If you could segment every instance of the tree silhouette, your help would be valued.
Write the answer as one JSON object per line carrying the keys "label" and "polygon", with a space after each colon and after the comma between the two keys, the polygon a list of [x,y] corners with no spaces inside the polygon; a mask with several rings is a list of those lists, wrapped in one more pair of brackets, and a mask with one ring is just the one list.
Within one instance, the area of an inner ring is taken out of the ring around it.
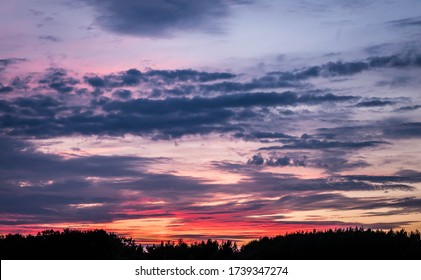
{"label": "tree silhouette", "polygon": [[272,238],[264,237],[250,242],[238,249],[236,243],[229,240],[220,243],[215,240],[210,240],[187,244],[181,238],[177,242],[169,241],[154,245],[143,246],[137,243],[131,238],[126,238],[99,229],[85,231],[66,229],[62,231],[46,230],[34,235],[9,234],[4,236],[0,236],[0,259],[134,259],[274,259],[421,259],[421,239],[419,231],[409,233],[404,230],[396,231],[386,231],[357,228],[349,228],[323,231],[299,232],[277,236]]}
{"label": "tree silhouette", "polygon": [[112,233],[107,233],[103,230],[95,230],[83,231],[66,229],[61,232],[52,230],[46,230],[39,233],[35,236],[29,235],[25,237],[19,234],[11,234],[4,236],[0,239],[0,252],[2,259],[130,259],[141,258],[143,253],[139,246],[130,238],[120,237]]}

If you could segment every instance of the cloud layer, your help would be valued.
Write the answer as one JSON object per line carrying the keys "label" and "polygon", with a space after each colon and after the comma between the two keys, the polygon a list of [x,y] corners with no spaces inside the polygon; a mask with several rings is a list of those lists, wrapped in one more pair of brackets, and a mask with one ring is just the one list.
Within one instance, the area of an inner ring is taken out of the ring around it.
{"label": "cloud layer", "polygon": [[206,1],[171,0],[146,1],[148,0],[125,0],[121,1],[111,0],[102,1],[92,0],[82,0],[87,4],[93,7],[97,11],[97,16],[96,20],[99,25],[107,30],[118,33],[131,35],[155,37],[167,36],[177,31],[202,30],[209,32],[221,32],[223,29],[222,20],[230,14],[230,7],[236,1],[218,0],[210,2]]}
{"label": "cloud layer", "polygon": [[[398,55],[380,56],[351,61],[333,61],[311,66],[267,73],[254,77],[228,71],[202,71],[190,69],[154,70],[141,71],[135,68],[105,74],[77,72],[53,66],[42,72],[2,78],[0,86],[0,148],[3,156],[0,160],[0,211],[3,216],[0,222],[2,228],[35,228],[40,224],[63,225],[99,224],[119,228],[118,223],[160,223],[169,232],[165,238],[183,234],[204,238],[210,230],[220,237],[248,238],[288,229],[355,225],[400,227],[414,224],[413,217],[420,215],[420,199],[417,195],[418,186],[421,182],[416,153],[407,152],[402,140],[414,145],[420,138],[420,121],[416,114],[420,103],[412,85],[398,84],[394,88],[374,80],[367,91],[365,77],[371,75],[383,80],[391,73],[400,72],[410,84],[418,82],[410,77],[420,70],[419,54],[406,53]],[[91,144],[89,153],[78,147],[93,139],[111,139],[113,148],[127,148],[130,152],[101,154],[102,143]],[[388,223],[387,216],[400,215],[399,222]],[[4,59],[3,69],[20,61]],[[381,175],[376,169],[380,164],[389,169]],[[396,153],[385,159],[383,153],[390,150]],[[49,147],[42,146],[43,141],[56,141]],[[235,229],[231,232],[223,229],[228,223]],[[400,96],[389,93],[397,89],[402,89]],[[356,212],[363,218],[357,221],[353,218]],[[254,229],[247,234],[240,234],[249,228]],[[195,234],[188,230],[193,227],[198,229]],[[382,222],[373,222],[372,217],[379,218]],[[356,80],[363,85],[351,86]],[[156,156],[139,156],[143,153]]]}

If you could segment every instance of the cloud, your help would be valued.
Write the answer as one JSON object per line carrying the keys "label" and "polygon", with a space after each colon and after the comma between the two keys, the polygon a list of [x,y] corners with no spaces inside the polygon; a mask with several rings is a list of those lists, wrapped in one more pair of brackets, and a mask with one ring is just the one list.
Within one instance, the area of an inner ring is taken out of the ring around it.
{"label": "cloud", "polygon": [[249,133],[239,132],[233,135],[236,136],[234,137],[245,139],[243,140],[249,141],[253,141],[258,140],[261,142],[265,142],[269,139],[278,139],[276,140],[283,139],[290,139],[295,137],[283,133],[275,132],[251,132]]}
{"label": "cloud", "polygon": [[372,57],[368,59],[368,64],[372,67],[389,67],[393,68],[414,67],[421,67],[421,55],[411,52],[407,52],[409,53],[397,55],[385,56]]}
{"label": "cloud", "polygon": [[222,24],[222,20],[230,14],[230,7],[237,1],[217,0],[211,2],[207,1],[171,0],[159,0],[155,1],[141,0],[82,0],[86,3],[94,8],[97,13],[96,22],[104,29],[115,33],[128,35],[152,37],[157,37],[170,36],[179,31],[203,31],[214,32],[223,30]]}
{"label": "cloud", "polygon": [[322,77],[348,76],[357,74],[377,68],[392,68],[415,67],[421,67],[421,55],[415,52],[406,52],[404,53],[387,56],[377,56],[369,57],[365,59],[357,61],[343,61],[329,62],[321,65],[305,67],[304,68],[291,71],[279,72],[281,71],[267,73],[264,77],[255,81],[255,82],[259,82],[264,85],[265,83],[269,85],[279,83],[278,87],[293,86],[295,84],[288,84],[288,82],[308,80],[306,79]]}
{"label": "cloud", "polygon": [[102,77],[100,77],[94,74],[84,75],[84,81],[94,88],[112,88],[127,87],[131,87],[138,86],[142,82],[146,81],[143,73],[134,68],[128,70],[113,74],[106,75]]}
{"label": "cloud", "polygon": [[[225,81],[217,83],[205,84],[199,85],[199,90],[206,92],[245,92],[259,89],[290,88],[305,88],[305,81],[312,78],[325,77],[349,76],[378,68],[387,68],[421,67],[421,56],[414,52],[407,52],[405,53],[386,56],[375,56],[357,61],[342,61],[330,62],[320,65],[306,67],[289,71],[275,71],[267,73],[261,77],[252,79],[251,81],[242,82],[236,81]],[[409,78],[402,78],[392,82],[386,84],[397,85],[407,84]],[[386,81],[379,84],[385,86]],[[177,93],[179,94],[181,89],[178,89]]]}
{"label": "cloud", "polygon": [[47,72],[42,79],[37,82],[41,85],[46,85],[50,88],[55,90],[60,93],[69,93],[73,90],[75,85],[79,84],[79,80],[69,76],[66,70],[61,68],[49,68]]}
{"label": "cloud", "polygon": [[206,91],[224,92],[245,91],[249,91],[257,89],[285,88],[301,86],[299,84],[288,82],[290,81],[283,81],[280,77],[279,80],[267,81],[269,80],[254,80],[250,82],[240,83],[242,82],[224,82],[207,85],[201,85],[199,89]]}
{"label": "cloud", "polygon": [[140,157],[110,156],[73,157],[67,160],[57,155],[41,153],[36,151],[36,146],[26,141],[22,141],[16,138],[0,137],[2,157],[0,161],[3,170],[7,170],[7,174],[2,175],[2,180],[20,180],[24,181],[32,179],[34,182],[38,182],[52,180],[70,180],[87,176],[111,178],[109,177],[137,176],[145,164],[153,162],[154,160]]}
{"label": "cloud", "polygon": [[[388,141],[395,139],[400,139],[417,138],[421,137],[421,122],[411,122],[393,121],[395,122],[388,121],[379,121],[374,124],[370,124],[359,126],[342,126],[331,128],[320,128],[316,130],[319,132],[318,137],[324,137],[327,139],[348,139],[345,141],[340,141],[345,143],[351,140],[356,143],[355,145],[351,144],[348,146],[363,147],[376,146],[386,144],[391,144]],[[343,144],[337,143],[333,143],[331,144],[340,146]],[[315,143],[314,148],[318,145],[318,139]],[[311,146],[311,142],[303,144]],[[361,139],[365,139],[365,141],[361,141]],[[319,145],[323,146],[323,142]]]}
{"label": "cloud", "polygon": [[273,93],[256,92],[258,93],[246,93],[226,95],[222,95],[210,98],[195,97],[193,98],[168,98],[164,100],[137,99],[124,102],[118,101],[112,101],[104,105],[103,110],[111,112],[128,112],[148,114],[166,114],[179,111],[194,112],[210,109],[235,108],[261,106],[283,106],[303,104],[315,104],[327,102],[342,102],[356,99],[356,96],[340,96],[331,94],[319,95],[298,95],[292,92]]}
{"label": "cloud", "polygon": [[[263,117],[265,113],[257,111],[268,108],[304,105],[315,106],[326,103],[348,102],[359,98],[355,96],[339,95],[324,92],[298,93],[288,91],[280,93],[274,92],[245,92],[207,97],[196,96],[175,98],[162,95],[162,92],[168,92],[166,85],[181,84],[188,90],[196,83],[207,83],[223,79],[235,78],[234,74],[223,72],[203,72],[192,70],[150,71],[142,72],[135,68],[101,77],[94,74],[85,75],[82,82],[63,68],[49,68],[38,81],[38,87],[31,90],[48,93],[49,99],[37,94],[3,101],[2,105],[6,110],[0,117],[3,127],[2,132],[11,135],[24,135],[38,137],[51,137],[67,135],[123,135],[127,133],[166,139],[174,138],[190,134],[226,133],[228,132],[243,133],[243,126],[248,126],[247,122]],[[161,99],[145,98],[132,99],[133,92],[126,87],[143,87],[164,88],[156,93]],[[13,83],[20,88],[27,89],[32,77],[14,79]],[[264,135],[245,133],[243,137],[256,138],[270,137],[268,134]],[[292,110],[281,110],[279,114],[292,115]],[[83,87],[84,83],[94,88],[93,93]],[[60,94],[56,96],[50,89]]]}
{"label": "cloud", "polygon": [[263,165],[265,163],[265,159],[260,155],[262,154],[256,154],[258,155],[253,155],[252,158],[247,161],[247,164],[258,165]]}
{"label": "cloud", "polygon": [[[379,198],[373,197],[363,198],[349,197],[335,191],[345,191],[400,190],[411,191],[415,188],[403,183],[415,183],[421,181],[419,172],[411,170],[404,170],[392,176],[368,176],[364,175],[344,176],[337,176],[315,179],[303,179],[290,175],[251,171],[250,165],[236,166],[248,176],[240,182],[226,185],[213,183],[204,179],[161,173],[152,173],[148,171],[151,165],[170,160],[166,158],[148,158],[129,156],[73,156],[69,158],[39,152],[34,144],[14,138],[0,137],[0,151],[2,155],[0,159],[0,212],[3,218],[0,223],[4,225],[27,225],[41,223],[96,223],[111,222],[117,220],[168,217],[176,218],[180,221],[199,223],[206,217],[213,221],[222,221],[241,222],[247,227],[257,221],[246,216],[261,214],[279,213],[279,209],[286,211],[307,211],[321,209],[348,210],[367,210],[371,211],[387,207],[395,211],[419,211],[420,200],[414,197],[394,198]],[[231,201],[218,205],[210,205],[206,203],[214,200],[214,193],[239,194],[246,195],[251,198],[244,201]],[[273,221],[286,218],[279,216],[267,219],[267,225],[282,221]],[[165,201],[164,204],[146,203],[149,201]],[[282,165],[286,157],[280,157]]]}
{"label": "cloud", "polygon": [[369,210],[385,208],[390,208],[405,209],[413,211],[413,209],[419,207],[421,200],[411,197],[395,199],[383,198],[352,198],[341,194],[333,193],[321,193],[322,194],[299,195],[301,194],[286,195],[279,199],[277,204],[288,209],[300,211],[309,211],[321,209],[350,210]]}
{"label": "cloud", "polygon": [[[76,94],[54,97],[39,95],[17,98],[3,102],[2,106],[8,110],[0,118],[2,125],[2,132],[11,135],[25,135],[35,137],[50,137],[79,134],[84,135],[123,135],[127,133],[138,135],[147,135],[167,139],[190,134],[199,134],[235,132],[242,132],[243,128],[234,122],[251,120],[256,118],[256,114],[244,110],[260,107],[293,106],[302,104],[315,105],[327,102],[343,102],[357,98],[352,96],[340,96],[329,94],[314,96],[300,95],[290,92],[282,93],[249,93],[225,95],[208,98],[199,97],[189,98],[169,98],[156,100],[144,98],[121,100],[112,100],[106,97],[92,97],[84,96],[85,104]],[[54,71],[50,76],[39,83],[47,85],[56,89],[58,93],[67,93],[74,88],[69,86],[79,81],[68,77],[62,71]],[[128,97],[127,92],[123,92],[124,97]]]}
{"label": "cloud", "polygon": [[28,59],[18,58],[8,58],[4,59],[0,59],[0,72],[4,71],[8,66],[22,62],[28,61],[26,60]]}
{"label": "cloud", "polygon": [[389,105],[393,105],[396,103],[391,101],[385,100],[374,99],[372,100],[362,101],[356,104],[355,106],[358,107],[381,107]]}
{"label": "cloud", "polygon": [[247,162],[247,164],[252,165],[257,165],[278,166],[305,166],[305,158],[301,158],[301,159],[296,158],[294,159],[287,156],[279,157],[277,157],[263,158],[261,154],[256,154],[258,155],[253,155]]}
{"label": "cloud", "polygon": [[[56,155],[38,152],[33,144],[16,139],[1,137],[0,142],[0,148],[2,155],[0,162],[0,170],[2,175],[0,179],[0,211],[5,218],[8,214],[17,215],[22,215],[22,219],[18,219],[15,224],[35,223],[74,222],[109,222],[116,219],[120,219],[145,217],[149,210],[157,209],[156,206],[140,205],[136,208],[144,211],[144,215],[132,214],[121,203],[140,198],[133,195],[129,199],[120,190],[107,187],[115,180],[119,181],[123,178],[135,180],[143,177],[152,176],[145,171],[145,167],[162,159],[121,156],[90,156],[84,157],[76,156],[66,159]],[[159,213],[149,213],[153,216]],[[168,214],[162,213],[163,216]]]}
{"label": "cloud", "polygon": [[387,22],[397,27],[416,27],[421,25],[421,17],[409,17],[411,18],[406,18],[398,20],[391,21]]}
{"label": "cloud", "polygon": [[16,89],[22,89],[26,91],[30,89],[30,83],[32,79],[32,77],[30,76],[17,77],[19,76],[15,77],[10,81],[10,85]]}
{"label": "cloud", "polygon": [[128,90],[124,90],[120,89],[121,90],[117,90],[113,92],[113,96],[121,99],[127,99],[131,98],[132,94],[132,92]]}
{"label": "cloud", "polygon": [[[111,135],[120,136],[128,133],[136,135],[147,135],[153,138],[177,138],[187,134],[206,134],[214,132],[221,132],[238,131],[240,128],[230,124],[229,120],[234,117],[235,113],[229,110],[216,108],[211,110],[203,111],[191,111],[179,110],[164,112],[162,115],[153,111],[144,110],[147,112],[121,111],[110,111],[106,114],[98,114],[94,113],[94,107],[83,108],[77,107],[47,107],[39,104],[26,108],[22,105],[16,105],[24,100],[14,100],[13,103],[4,101],[2,106],[10,111],[0,116],[0,121],[3,127],[2,132],[12,135],[25,135],[35,137],[50,137],[79,134],[84,135]],[[23,115],[19,112],[26,112],[32,113]]]}
{"label": "cloud", "polygon": [[336,150],[324,150],[321,156],[317,157],[318,156],[308,157],[306,160],[306,166],[318,168],[322,168],[331,173],[334,173],[347,170],[348,171],[371,166],[365,160],[361,159],[355,160],[351,160],[349,155],[353,150],[344,150],[340,151]]}
{"label": "cloud", "polygon": [[41,40],[44,40],[52,42],[60,42],[61,40],[61,39],[55,36],[49,35],[45,35],[47,36],[41,36],[37,37]]}
{"label": "cloud", "polygon": [[0,82],[0,94],[9,93],[13,91],[13,87],[9,86],[3,86]]}
{"label": "cloud", "polygon": [[381,176],[359,175],[352,175],[344,176],[347,178],[353,180],[370,182],[377,183],[392,183],[396,182],[401,183],[420,183],[421,181],[421,173],[416,171],[410,170],[399,171],[396,175],[388,176]]}
{"label": "cloud", "polygon": [[[327,174],[335,174],[338,172],[346,170],[353,170],[370,166],[364,159],[351,159],[349,154],[353,152],[353,149],[314,149],[309,151],[305,150],[293,151],[288,151],[280,149],[269,150],[268,154],[264,156],[260,153],[252,156],[247,162],[248,165],[253,166],[253,165],[260,166],[277,166],[281,167],[286,166],[298,166],[311,168],[324,169]],[[282,153],[275,152],[278,150],[282,151]]]}
{"label": "cloud", "polygon": [[381,86],[398,87],[404,87],[410,85],[411,81],[411,78],[407,76],[398,76],[391,79],[380,81],[376,83],[377,86]]}
{"label": "cloud", "polygon": [[225,72],[207,72],[199,71],[188,69],[181,69],[179,70],[151,70],[146,72],[145,75],[150,78],[158,78],[167,84],[171,84],[177,82],[201,82],[201,83],[214,81],[224,79],[231,79],[236,77],[236,75],[231,73]]}
{"label": "cloud", "polygon": [[[384,144],[378,135],[364,140],[353,138],[333,139],[320,135],[314,139],[297,139],[286,134],[272,131],[263,125],[258,128],[263,130],[255,132],[254,125],[278,118],[294,121],[299,121],[311,112],[304,112],[303,106],[318,106],[310,109],[320,113],[320,108],[329,104],[334,108],[353,102],[358,107],[390,106],[394,102],[383,98],[362,99],[358,96],[331,93],[326,90],[304,90],[277,92],[252,92],[242,90],[254,84],[251,88],[278,86],[285,82],[295,86],[301,86],[300,81],[313,77],[334,75],[345,75],[367,70],[357,62],[331,62],[326,64],[285,72],[272,72],[248,82],[228,81],[223,80],[239,78],[236,74],[227,72],[208,72],[189,69],[165,70],[148,70],[143,72],[135,68],[99,76],[94,73],[82,75],[82,79],[72,72],[61,68],[50,68],[38,78],[36,74],[25,77],[16,77],[9,81],[8,86],[1,86],[0,91],[10,91],[10,87],[19,95],[24,89],[26,93],[17,99],[10,95],[0,104],[4,110],[0,117],[2,134],[38,137],[50,137],[70,135],[123,135],[127,133],[149,137],[153,139],[171,139],[193,134],[226,133],[248,141],[259,141],[263,143],[282,143],[282,146],[265,147],[268,149],[356,149]],[[393,56],[399,58],[377,60],[376,65],[390,66],[397,65],[415,65],[417,56],[413,53],[410,60],[409,55]],[[52,99],[43,101],[40,95],[47,95]],[[238,85],[234,93],[229,92],[232,85]],[[327,119],[332,116],[329,111],[323,114]],[[373,57],[360,62],[369,63]],[[212,85],[216,87],[210,92]]]}
{"label": "cloud", "polygon": [[334,76],[337,75],[351,75],[359,73],[365,70],[368,70],[369,66],[367,63],[363,62],[342,62],[338,61],[340,62],[330,62],[323,67],[329,74]]}
{"label": "cloud", "polygon": [[97,76],[85,76],[84,78],[85,82],[86,82],[93,87],[99,88],[101,87],[105,87],[106,85],[105,81],[101,78]]}
{"label": "cloud", "polygon": [[406,106],[398,108],[396,111],[411,111],[416,110],[420,108],[421,108],[421,105],[414,105],[412,106]]}
{"label": "cloud", "polygon": [[405,123],[395,124],[384,126],[383,131],[383,133],[385,137],[402,139],[409,138],[417,138],[421,137],[421,123],[419,122],[413,122],[411,123]]}
{"label": "cloud", "polygon": [[361,141],[351,142],[331,141],[323,140],[325,141],[315,140],[293,140],[291,144],[286,144],[282,146],[272,146],[259,148],[259,150],[275,150],[298,149],[320,149],[318,150],[325,149],[359,149],[371,147],[375,147],[380,145],[389,144],[388,142],[382,141]]}
{"label": "cloud", "polygon": [[[310,191],[321,192],[346,191],[362,191],[385,190],[399,190],[412,191],[416,189],[408,183],[387,181],[381,182],[374,182],[355,179],[337,175],[333,176],[328,176],[316,179],[304,179],[288,174],[276,174],[268,172],[258,171],[254,171],[250,169],[250,165],[246,165],[243,171],[248,175],[248,179],[244,179],[236,186],[239,192],[247,191],[253,193],[257,192],[267,197],[291,194]],[[237,189],[232,186],[231,190],[234,192]]]}
{"label": "cloud", "polygon": [[[200,83],[211,82],[223,79],[231,79],[236,77],[236,75],[228,72],[206,72],[189,69],[167,70],[151,70],[144,72],[139,71],[138,69],[133,68],[126,71],[122,71],[118,73],[111,74],[100,77],[94,74],[86,75],[83,80],[93,87],[100,88],[105,88],[132,87],[137,86],[141,83],[148,83],[154,87],[166,85],[171,85],[181,83]],[[185,84],[180,86],[182,88],[185,86],[189,86],[189,84]]]}

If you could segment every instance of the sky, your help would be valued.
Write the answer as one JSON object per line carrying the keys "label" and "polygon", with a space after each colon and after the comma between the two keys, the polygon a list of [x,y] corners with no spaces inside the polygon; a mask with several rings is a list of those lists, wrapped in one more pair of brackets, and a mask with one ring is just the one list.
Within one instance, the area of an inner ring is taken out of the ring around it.
{"label": "sky", "polygon": [[15,233],[33,234],[44,229],[103,229],[132,237],[144,244],[182,238],[189,242],[208,239],[233,240],[241,244],[256,238],[304,230],[358,227],[377,229],[421,229],[421,4],[419,0],[325,1],[225,0],[204,1],[176,0],[3,0],[0,6],[0,234]]}

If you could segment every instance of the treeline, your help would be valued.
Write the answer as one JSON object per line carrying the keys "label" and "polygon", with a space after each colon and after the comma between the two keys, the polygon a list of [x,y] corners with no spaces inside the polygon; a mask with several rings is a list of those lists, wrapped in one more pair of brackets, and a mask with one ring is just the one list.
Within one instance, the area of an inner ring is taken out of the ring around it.
{"label": "treeline", "polygon": [[392,231],[386,231],[357,228],[342,229],[322,231],[300,232],[277,236],[273,238],[264,237],[250,242],[240,248],[232,241],[219,242],[215,240],[210,240],[188,244],[181,240],[177,242],[162,242],[158,245],[151,245],[143,246],[137,243],[131,238],[122,237],[102,230],[92,230],[84,231],[67,229],[62,231],[47,230],[34,235],[9,234],[4,236],[0,236],[0,259],[60,259],[64,260],[73,259],[205,259],[329,259],[421,259],[421,241],[420,232]]}

